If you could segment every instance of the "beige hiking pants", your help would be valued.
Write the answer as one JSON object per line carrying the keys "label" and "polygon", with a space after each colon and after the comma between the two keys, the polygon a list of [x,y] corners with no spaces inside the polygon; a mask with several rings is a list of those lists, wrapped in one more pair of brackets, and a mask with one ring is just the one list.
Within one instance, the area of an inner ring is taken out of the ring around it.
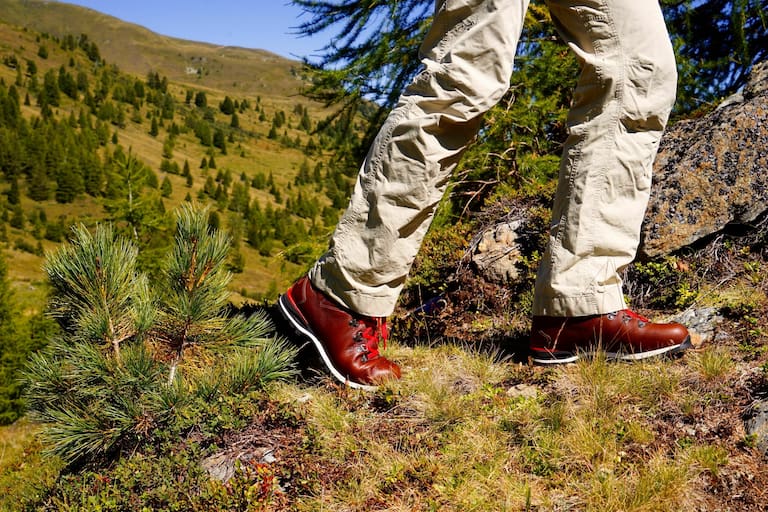
{"label": "beige hiking pants", "polygon": [[[650,188],[652,163],[675,96],[677,75],[673,52],[657,0],[549,0],[548,6],[562,36],[579,58],[582,68],[568,120],[569,134],[562,159],[548,247],[542,259],[535,288],[534,315],[577,316],[608,313],[625,307],[619,273],[635,256]],[[310,280],[322,291],[358,313],[371,316],[390,315],[440,199],[464,149],[475,135],[484,113],[501,99],[508,87],[516,49],[528,0],[438,0],[433,25],[421,48],[424,69],[405,90],[375,140],[362,167],[348,208],[333,234],[329,250],[310,271]]]}

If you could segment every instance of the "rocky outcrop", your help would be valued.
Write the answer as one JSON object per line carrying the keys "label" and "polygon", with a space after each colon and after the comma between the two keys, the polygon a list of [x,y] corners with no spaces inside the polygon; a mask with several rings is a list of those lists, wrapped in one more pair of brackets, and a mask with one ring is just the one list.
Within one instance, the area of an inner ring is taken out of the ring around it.
{"label": "rocky outcrop", "polygon": [[654,168],[654,182],[651,199],[642,230],[640,256],[652,257],[670,253],[721,230],[730,223],[749,223],[768,209],[768,87],[768,62],[755,67],[748,84],[741,93],[730,98],[709,114],[698,119],[677,122],[663,137]]}

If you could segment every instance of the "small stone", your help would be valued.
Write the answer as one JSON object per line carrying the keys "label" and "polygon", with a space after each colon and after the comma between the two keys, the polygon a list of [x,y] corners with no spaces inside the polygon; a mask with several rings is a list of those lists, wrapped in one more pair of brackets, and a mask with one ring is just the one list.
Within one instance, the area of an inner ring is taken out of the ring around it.
{"label": "small stone", "polygon": [[306,393],[296,399],[295,401],[300,404],[303,404],[309,402],[313,399],[313,397],[310,393]]}
{"label": "small stone", "polygon": [[277,459],[273,456],[274,451],[272,450],[267,450],[262,456],[260,460],[261,464],[262,463],[270,464],[276,462]]}
{"label": "small stone", "polygon": [[488,281],[504,284],[512,282],[518,279],[520,273],[517,266],[521,253],[519,245],[517,231],[522,227],[522,221],[518,220],[496,224],[482,232],[476,245],[472,260],[478,270]]}
{"label": "small stone", "polygon": [[508,389],[507,394],[509,397],[514,398],[520,397],[521,398],[535,398],[538,394],[538,389],[534,386],[522,383],[520,383],[515,385]]}

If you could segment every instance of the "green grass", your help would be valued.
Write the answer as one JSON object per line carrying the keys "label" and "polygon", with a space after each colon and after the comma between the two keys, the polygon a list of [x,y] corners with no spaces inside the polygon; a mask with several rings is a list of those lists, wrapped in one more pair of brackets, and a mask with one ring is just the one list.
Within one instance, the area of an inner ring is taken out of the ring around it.
{"label": "green grass", "polygon": [[39,427],[24,420],[20,420],[9,426],[0,427],[0,510],[17,510],[21,502],[27,500],[34,501],[42,489],[53,484],[61,469],[61,463],[56,459],[44,458],[41,454],[41,447],[35,436],[38,431]]}

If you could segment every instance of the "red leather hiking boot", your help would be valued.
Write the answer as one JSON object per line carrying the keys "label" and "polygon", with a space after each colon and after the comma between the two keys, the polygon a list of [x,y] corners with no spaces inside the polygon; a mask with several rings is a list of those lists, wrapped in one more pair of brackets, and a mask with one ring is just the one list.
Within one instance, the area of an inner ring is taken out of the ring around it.
{"label": "red leather hiking boot", "polygon": [[400,378],[401,373],[398,365],[380,355],[378,348],[379,340],[385,345],[387,337],[386,319],[359,315],[338,305],[313,287],[306,275],[292,285],[278,300],[279,307],[282,313],[298,332],[311,340],[319,352],[324,363],[335,378],[351,387],[372,390],[383,381]]}
{"label": "red leather hiking boot", "polygon": [[556,317],[534,316],[533,320],[529,347],[534,363],[543,364],[555,364],[575,362],[580,356],[592,356],[599,350],[604,351],[608,359],[617,360],[638,360],[661,355],[679,353],[691,347],[689,332],[683,325],[676,323],[661,324],[655,323],[629,310],[622,310],[617,312],[601,315],[578,317]]}

